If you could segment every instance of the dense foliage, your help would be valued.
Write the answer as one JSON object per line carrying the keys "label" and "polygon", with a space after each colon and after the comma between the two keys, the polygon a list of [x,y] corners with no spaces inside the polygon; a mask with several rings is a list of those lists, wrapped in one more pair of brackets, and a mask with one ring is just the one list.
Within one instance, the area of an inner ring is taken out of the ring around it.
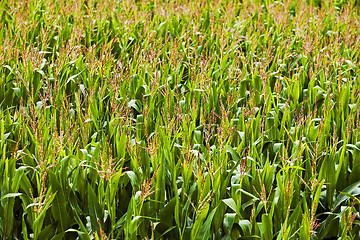
{"label": "dense foliage", "polygon": [[360,107],[360,81],[359,76],[360,32],[359,1],[287,0],[283,1],[259,0],[178,1],[48,0],[10,0],[0,2],[0,234],[3,239],[300,239],[360,239]]}

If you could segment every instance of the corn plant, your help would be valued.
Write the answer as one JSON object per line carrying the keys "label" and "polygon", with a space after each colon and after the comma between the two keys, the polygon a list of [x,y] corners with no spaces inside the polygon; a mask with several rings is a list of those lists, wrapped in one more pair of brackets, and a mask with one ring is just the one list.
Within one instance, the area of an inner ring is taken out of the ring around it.
{"label": "corn plant", "polygon": [[107,0],[25,0],[0,1],[0,235],[2,239],[262,239],[360,239],[360,79],[360,20],[358,0],[292,0],[276,1],[268,0],[216,1],[154,0],[149,1]]}

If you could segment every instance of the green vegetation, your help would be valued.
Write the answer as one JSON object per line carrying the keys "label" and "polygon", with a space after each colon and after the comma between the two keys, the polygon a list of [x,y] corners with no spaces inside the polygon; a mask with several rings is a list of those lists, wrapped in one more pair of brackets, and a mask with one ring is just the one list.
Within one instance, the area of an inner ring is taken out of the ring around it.
{"label": "green vegetation", "polygon": [[197,1],[29,0],[0,1],[0,236],[4,239],[331,239],[360,239],[360,96],[359,64],[360,60],[360,26],[359,1],[287,0]]}

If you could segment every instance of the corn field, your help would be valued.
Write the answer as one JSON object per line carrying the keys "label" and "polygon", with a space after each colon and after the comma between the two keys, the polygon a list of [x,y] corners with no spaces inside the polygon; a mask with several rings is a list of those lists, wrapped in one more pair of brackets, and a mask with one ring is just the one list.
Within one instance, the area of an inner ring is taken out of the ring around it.
{"label": "corn field", "polygon": [[56,0],[0,0],[0,239],[86,239],[182,239],[186,240],[209,239],[219,240],[234,239],[360,239],[360,0],[354,0],[207,0]]}

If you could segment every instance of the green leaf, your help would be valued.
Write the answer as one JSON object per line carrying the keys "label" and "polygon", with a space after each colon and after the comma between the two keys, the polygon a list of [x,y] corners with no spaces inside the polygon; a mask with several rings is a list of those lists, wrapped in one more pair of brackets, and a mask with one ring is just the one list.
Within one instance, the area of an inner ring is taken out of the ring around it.
{"label": "green leaf", "polygon": [[246,236],[250,236],[251,234],[251,222],[248,220],[240,220],[239,223],[239,225],[245,235]]}
{"label": "green leaf", "polygon": [[102,225],[104,218],[104,213],[101,207],[99,202],[98,197],[93,189],[89,183],[88,186],[88,190],[87,188],[88,194],[88,205],[91,222],[91,225],[92,229],[98,231],[99,234],[100,232],[99,226],[97,220],[99,219],[102,226],[101,225],[102,229],[104,226]]}
{"label": "green leaf", "polygon": [[241,215],[237,206],[235,202],[232,198],[227,198],[229,199],[223,199],[222,202],[223,202],[229,207],[239,216],[241,216]]}
{"label": "green leaf", "polygon": [[268,214],[263,214],[262,217],[262,219],[263,239],[272,239],[273,237],[273,224],[272,217]]}
{"label": "green leaf", "polygon": [[205,240],[210,238],[210,229],[212,221],[214,217],[215,213],[217,209],[218,208],[216,208],[212,210],[201,228],[200,232],[196,239],[200,240],[201,239]]}
{"label": "green leaf", "polygon": [[7,194],[0,199],[3,200],[6,198],[10,198],[20,196],[24,194],[22,193],[9,193]]}
{"label": "green leaf", "polygon": [[160,213],[159,217],[160,217],[161,222],[169,226],[170,227],[172,226],[173,216],[175,208],[176,203],[176,199],[175,197],[168,202]]}
{"label": "green leaf", "polygon": [[[342,192],[353,196],[356,196],[360,194],[360,181],[357,181],[357,182],[345,188]],[[342,203],[348,199],[348,196],[344,195],[345,194],[340,193],[337,197],[334,203],[334,209],[335,211],[340,207]]]}

